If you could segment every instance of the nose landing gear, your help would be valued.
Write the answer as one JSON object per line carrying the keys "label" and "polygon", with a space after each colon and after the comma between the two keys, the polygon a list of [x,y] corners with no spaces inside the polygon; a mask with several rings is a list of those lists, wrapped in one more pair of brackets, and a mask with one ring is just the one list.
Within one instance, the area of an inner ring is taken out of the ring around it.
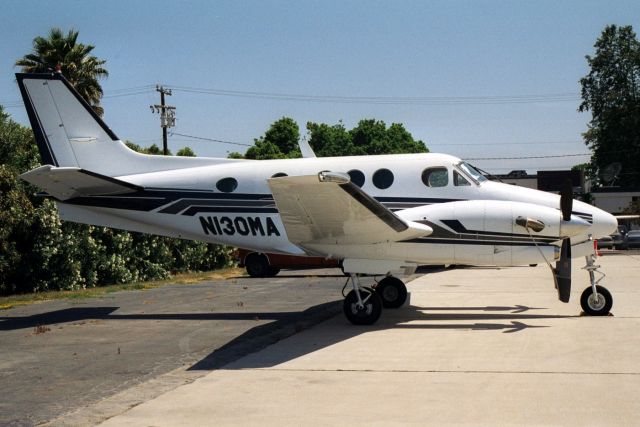
{"label": "nose landing gear", "polygon": [[[586,256],[586,266],[582,268],[588,272],[590,277],[591,286],[585,289],[581,296],[580,302],[584,313],[590,316],[605,316],[609,314],[613,304],[613,299],[611,293],[604,287],[599,285],[599,283],[606,275],[599,270],[600,266],[595,264],[595,255],[591,254]],[[595,280],[595,272],[601,275],[600,279]]]}

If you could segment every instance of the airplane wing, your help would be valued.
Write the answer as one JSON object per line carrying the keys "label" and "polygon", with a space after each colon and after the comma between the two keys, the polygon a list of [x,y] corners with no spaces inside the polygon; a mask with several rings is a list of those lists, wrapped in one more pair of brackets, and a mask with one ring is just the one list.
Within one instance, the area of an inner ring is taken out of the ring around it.
{"label": "airplane wing", "polygon": [[289,239],[292,243],[301,245],[310,244],[340,244],[344,245],[369,244],[407,240],[431,234],[433,230],[425,225],[401,219],[350,181],[348,175],[328,172],[322,172],[316,175],[270,178],[268,182]]}
{"label": "airplane wing", "polygon": [[23,174],[19,176],[26,181],[42,189],[55,198],[62,201],[76,197],[103,195],[116,195],[130,193],[143,189],[136,185],[75,167],[57,167],[49,165],[44,165]]}

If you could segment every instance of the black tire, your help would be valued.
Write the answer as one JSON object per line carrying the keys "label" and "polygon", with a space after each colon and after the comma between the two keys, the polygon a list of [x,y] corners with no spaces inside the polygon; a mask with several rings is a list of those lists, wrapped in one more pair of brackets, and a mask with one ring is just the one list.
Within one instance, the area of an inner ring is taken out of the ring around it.
{"label": "black tire", "polygon": [[247,273],[252,277],[257,278],[268,277],[270,268],[267,258],[263,254],[255,253],[251,253],[246,257],[245,262],[245,266]]}
{"label": "black tire", "polygon": [[268,277],[273,277],[277,275],[280,271],[281,269],[276,267],[270,266],[269,265],[268,272]]}
{"label": "black tire", "polygon": [[351,290],[346,297],[343,304],[343,310],[348,320],[355,325],[370,325],[375,323],[380,317],[382,310],[382,303],[380,298],[377,293],[370,288],[364,288],[360,290],[361,299],[366,300],[362,309],[358,309],[357,304],[358,300],[355,291]]}
{"label": "black tire", "polygon": [[405,284],[398,278],[391,276],[387,276],[378,283],[375,288],[376,292],[380,297],[384,308],[399,308],[405,303],[407,296],[407,290]]}
{"label": "black tire", "polygon": [[598,297],[598,301],[594,298],[592,288],[591,286],[587,287],[583,292],[580,300],[583,311],[590,316],[605,316],[609,314],[613,304],[613,298],[609,291],[604,287],[597,285],[596,288]]}

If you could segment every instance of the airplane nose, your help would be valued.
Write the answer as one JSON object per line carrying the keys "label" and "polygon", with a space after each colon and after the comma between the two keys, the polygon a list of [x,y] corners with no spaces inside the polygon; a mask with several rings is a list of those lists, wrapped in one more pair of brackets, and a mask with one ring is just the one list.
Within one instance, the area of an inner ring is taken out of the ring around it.
{"label": "airplane nose", "polygon": [[592,224],[593,233],[592,234],[595,239],[608,235],[612,234],[617,231],[618,223],[617,219],[612,215],[604,211],[596,208],[593,214],[593,226]]}
{"label": "airplane nose", "polygon": [[[591,227],[585,232],[591,235],[593,239],[597,239],[612,234],[617,231],[618,223],[616,217],[605,211],[583,202],[579,201],[574,201],[573,208],[575,213],[585,219],[591,219]],[[580,213],[587,214],[584,216],[580,215]]]}

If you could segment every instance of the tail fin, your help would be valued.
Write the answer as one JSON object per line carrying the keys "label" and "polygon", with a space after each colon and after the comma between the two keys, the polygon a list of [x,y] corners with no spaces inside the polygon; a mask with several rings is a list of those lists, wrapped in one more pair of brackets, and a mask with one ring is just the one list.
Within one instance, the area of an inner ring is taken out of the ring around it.
{"label": "tail fin", "polygon": [[103,121],[60,73],[27,74],[17,72],[16,77],[42,159],[43,164],[59,167],[76,167],[110,177],[222,163],[228,159],[182,158],[143,155],[130,150]]}
{"label": "tail fin", "polygon": [[57,73],[45,74],[16,74],[22,96],[42,159],[43,163],[61,167],[83,167],[91,170],[90,164],[94,162],[92,154],[97,149],[107,149],[111,155],[116,155],[119,147],[114,142],[120,139],[115,135],[61,74]]}

